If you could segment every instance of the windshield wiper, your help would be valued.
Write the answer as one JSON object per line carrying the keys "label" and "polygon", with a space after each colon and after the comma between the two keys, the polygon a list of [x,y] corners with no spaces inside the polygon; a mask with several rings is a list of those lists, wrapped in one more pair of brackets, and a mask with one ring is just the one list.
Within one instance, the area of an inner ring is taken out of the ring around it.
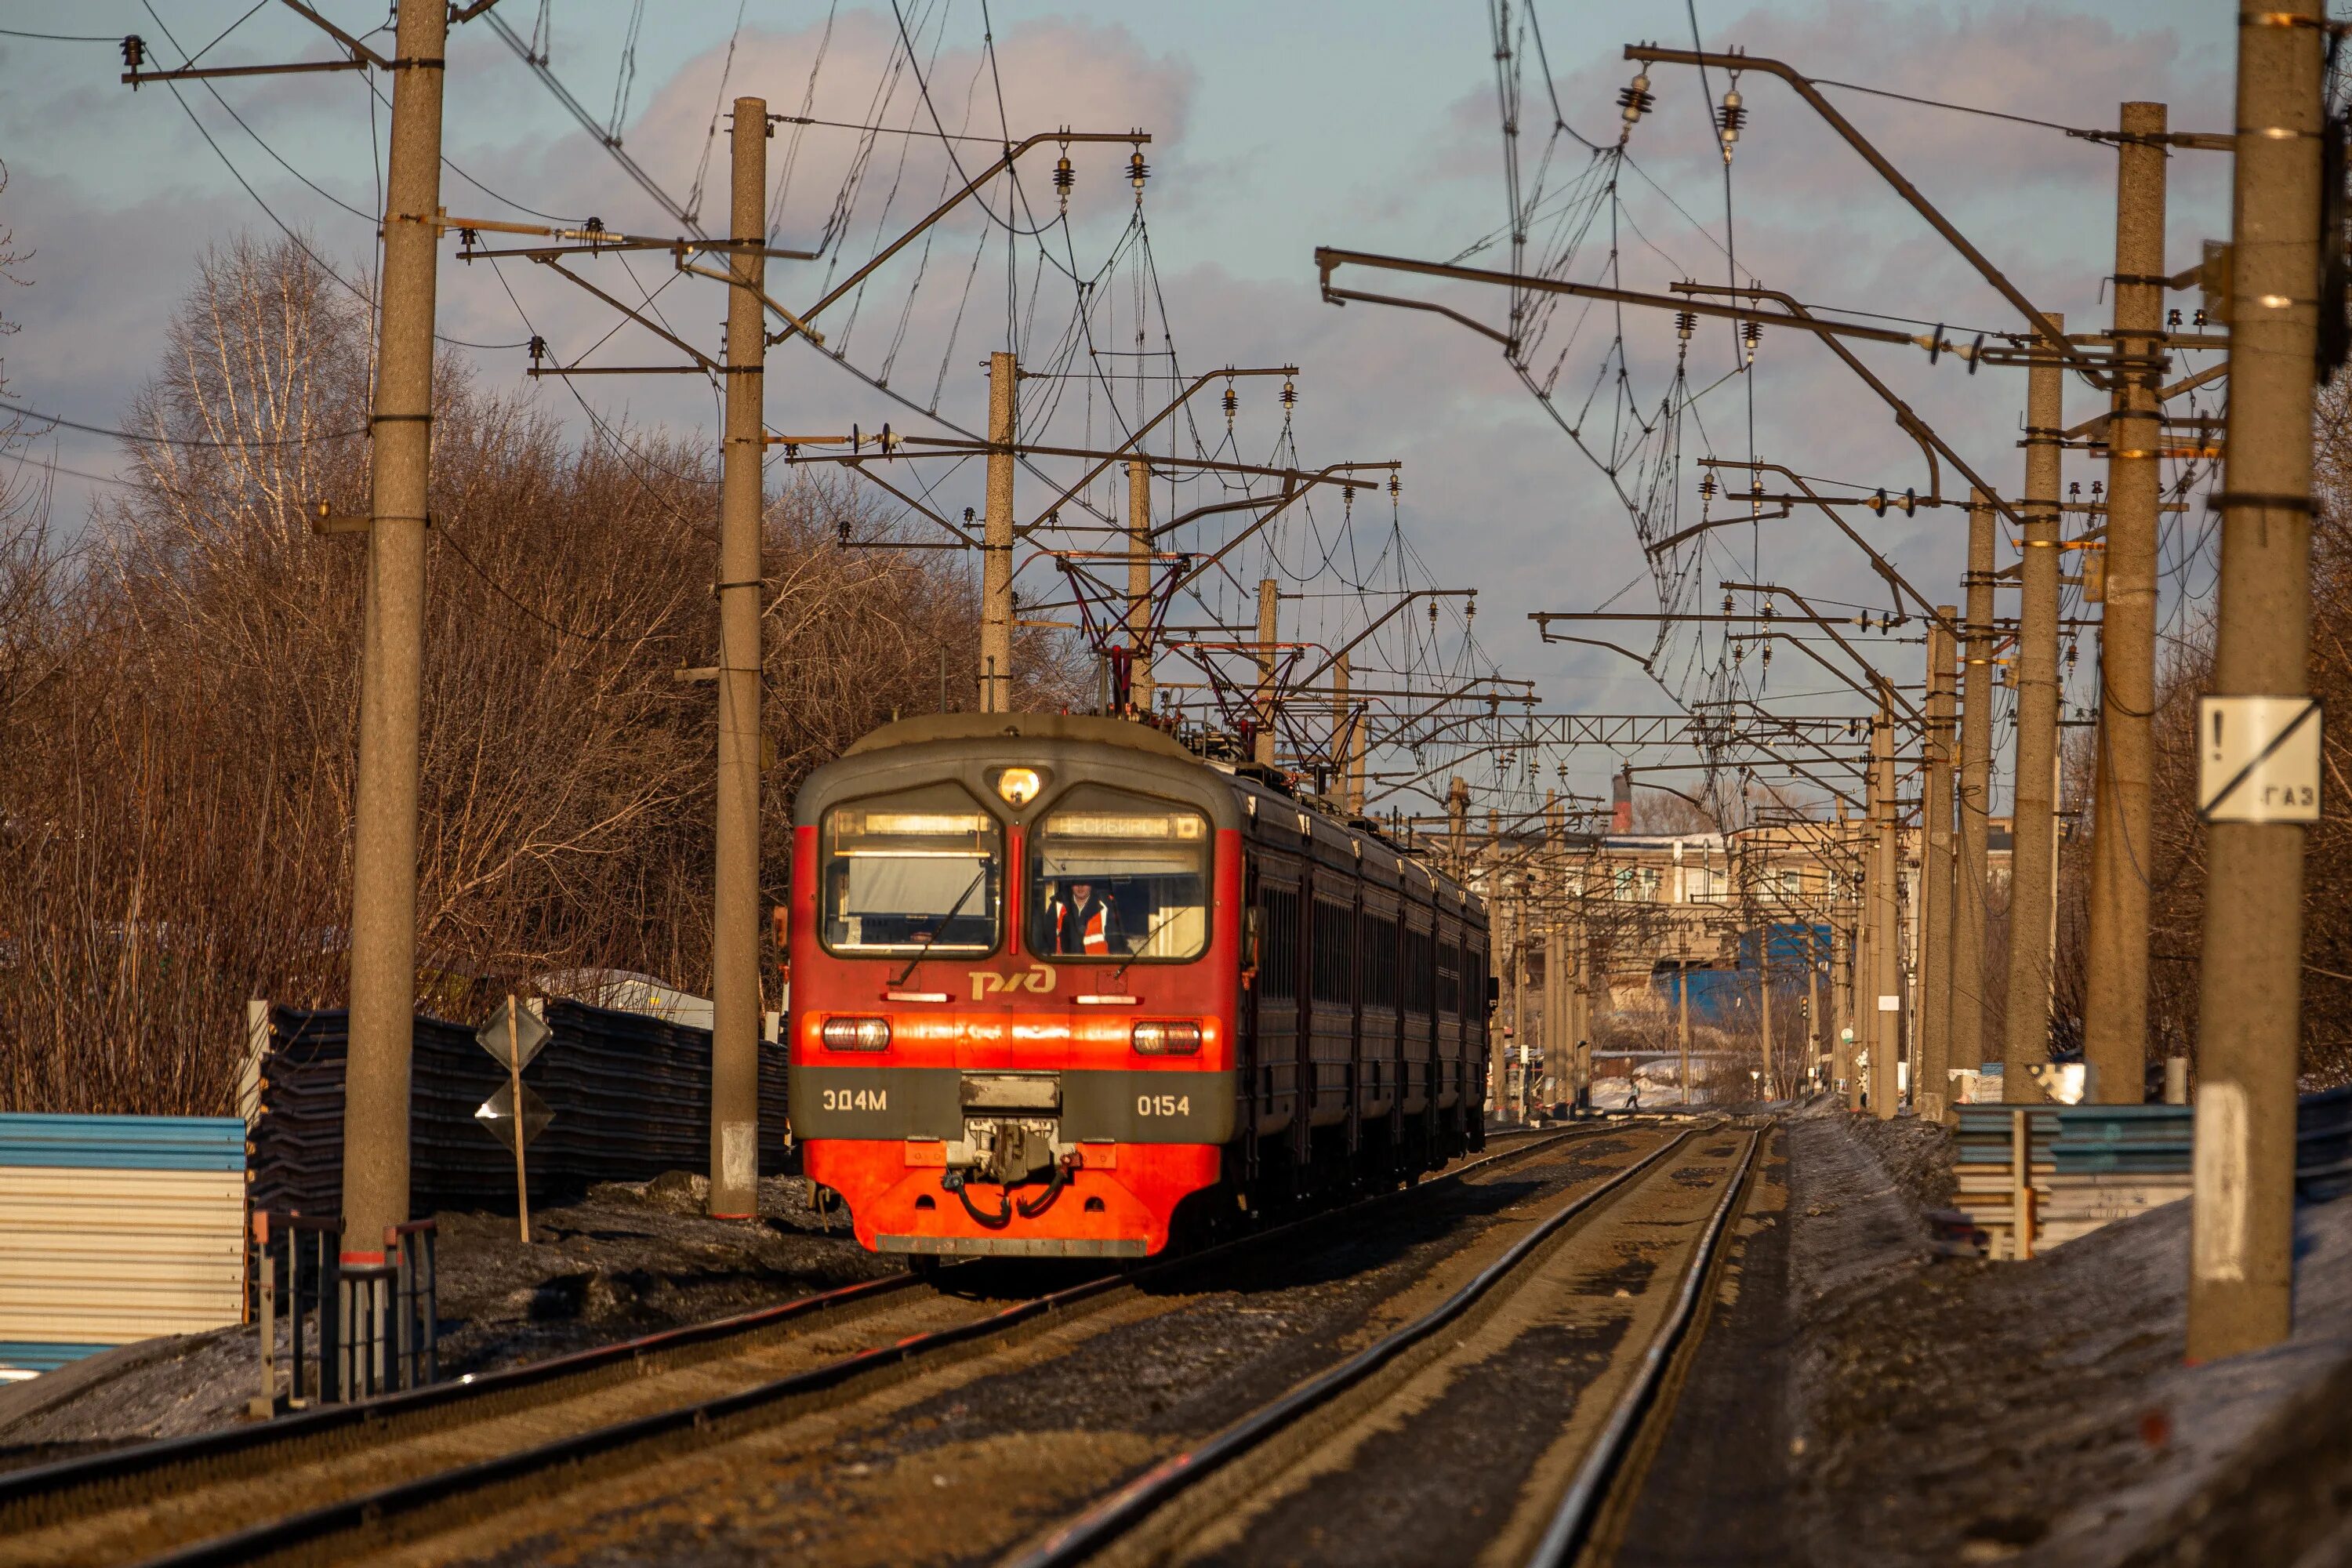
{"label": "windshield wiper", "polygon": [[[941,921],[934,935],[943,934],[946,929],[962,911],[965,903],[984,880],[990,867],[984,862],[975,877]],[[910,959],[907,966],[887,984],[893,987],[902,984],[911,973],[912,970],[929,955],[928,952],[919,950]]]}
{"label": "windshield wiper", "polygon": [[1178,915],[1186,911],[1184,905],[1171,910],[1149,929],[1145,935],[1121,965],[1109,976],[1113,983],[1118,982],[1129,967],[1140,957],[1152,941]]}

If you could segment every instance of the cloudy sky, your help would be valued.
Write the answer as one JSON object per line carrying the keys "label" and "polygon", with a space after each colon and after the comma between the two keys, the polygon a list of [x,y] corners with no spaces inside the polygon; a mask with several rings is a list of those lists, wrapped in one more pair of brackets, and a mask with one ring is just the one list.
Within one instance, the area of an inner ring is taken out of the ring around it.
{"label": "cloudy sky", "polygon": [[[1759,458],[1849,485],[1928,489],[1925,464],[1874,397],[1813,342],[1769,335],[1746,377],[1729,329],[1700,330],[1686,353],[1690,384],[1714,386],[1612,479],[1535,400],[1491,342],[1434,314],[1319,301],[1311,254],[1318,244],[1443,260],[1508,228],[1495,44],[1486,5],[1379,1],[1070,6],[1008,0],[797,1],[646,5],[633,47],[628,0],[506,0],[498,12],[663,189],[720,223],[728,158],[721,99],[763,95],[772,111],[861,125],[944,127],[971,173],[1008,132],[1149,131],[1148,250],[1137,242],[1123,146],[1078,149],[1069,225],[1055,224],[1049,148],[1029,156],[1019,196],[999,183],[825,318],[847,367],[801,343],[771,359],[769,421],[776,430],[935,429],[919,409],[973,428],[984,419],[986,352],[1009,346],[1064,375],[1024,398],[1030,437],[1093,444],[1166,397],[1169,372],[1297,363],[1297,455],[1305,464],[1399,458],[1409,582],[1478,589],[1477,647],[1559,710],[1661,709],[1665,699],[1612,656],[1538,642],[1528,611],[1656,605],[1619,489],[1646,494],[1647,458],[1677,435],[1682,464],[1665,470],[1684,525],[1698,518],[1698,457]],[[208,245],[286,226],[357,287],[367,286],[386,114],[364,75],[340,72],[125,89],[113,45],[0,36],[0,217],[32,257],[0,309],[20,330],[0,343],[12,402],[106,426],[154,369],[161,328]],[[2061,130],[1873,96],[1864,87],[2083,129],[2114,125],[2121,100],[2165,100],[2176,130],[2226,130],[2232,68],[2229,8],[2175,0],[2068,4],[1699,3],[1704,44],[1789,61],[1828,94],[2028,295],[2083,331],[2105,324],[2115,154]],[[1739,83],[1750,117],[1727,182],[1696,73],[1661,67],[1612,204],[1578,138],[1613,143],[1628,41],[1689,47],[1695,19],[1682,4],[1540,4],[1542,58],[1517,26],[1521,195],[1550,198],[1532,226],[1540,238],[1589,220],[1571,275],[1598,277],[1613,232],[1624,286],[1659,290],[1676,279],[1757,280],[1819,305],[1974,332],[2015,329],[2017,314],[1783,85],[1753,73]],[[481,20],[452,37],[444,199],[452,214],[531,221],[531,212],[661,236],[678,229]],[[554,417],[709,431],[713,395],[688,376],[527,384],[520,342],[537,331],[564,360],[643,364],[673,353],[527,262],[470,267],[444,265],[439,325],[487,384],[537,399]],[[824,260],[772,264],[771,292],[797,308],[929,208],[952,181],[938,139],[784,124],[769,145],[775,243],[828,248]],[[328,58],[329,49],[298,16],[248,1],[11,0],[0,28],[104,37],[137,31],[163,64]],[[1346,520],[1332,501],[1237,554],[1210,608],[1232,615],[1263,570],[1297,578],[1296,624],[1326,639],[1362,622],[1364,589],[1395,580],[1389,498],[1370,491]],[[1867,345],[1858,352],[1995,484],[2015,486],[2024,375]],[[1815,517],[1726,530],[1700,569],[1707,608],[1717,579],[1757,573],[1826,600],[1883,607],[1853,551]],[[1612,314],[1554,315],[1541,367],[1559,357],[1554,406],[1605,459],[1616,396]],[[1932,597],[1957,598],[1964,520],[1956,510],[1867,522],[1874,542]],[[2226,159],[2188,151],[2171,159],[2168,268],[2228,230]],[[715,352],[721,294],[656,260],[599,279]],[[1633,313],[1622,328],[1632,409],[1654,419],[1679,350],[1670,318]],[[1278,450],[1274,382],[1242,382],[1233,450],[1255,462]],[[1437,299],[1499,328],[1507,297],[1362,275],[1355,286]],[[37,450],[63,468],[106,476],[118,461],[109,440],[61,429]],[[1838,707],[1788,660],[1770,689],[1795,710]],[[331,0],[322,8],[355,32],[382,22],[383,5]],[[61,475],[60,519],[85,515],[100,485]],[[979,502],[976,472],[938,478],[947,510]],[[1570,782],[1601,790],[1610,759],[1583,756]],[[1211,394],[1193,416],[1210,447],[1225,437]],[[1916,647],[1888,641],[1888,668],[1916,680]],[[1449,605],[1437,658],[1461,658],[1459,615]],[[2098,411],[2098,394],[2070,387],[2069,420]],[[1488,243],[1473,263],[1507,266],[1508,247]],[[1055,592],[1049,566],[1023,585]]]}

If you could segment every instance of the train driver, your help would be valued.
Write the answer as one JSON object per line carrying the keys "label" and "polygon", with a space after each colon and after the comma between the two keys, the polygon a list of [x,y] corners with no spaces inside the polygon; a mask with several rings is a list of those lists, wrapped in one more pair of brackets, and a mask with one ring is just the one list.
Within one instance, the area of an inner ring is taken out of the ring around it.
{"label": "train driver", "polygon": [[1061,886],[1061,892],[1048,906],[1048,929],[1053,937],[1052,951],[1057,954],[1107,956],[1110,952],[1111,910],[1108,898],[1087,880],[1066,880]]}

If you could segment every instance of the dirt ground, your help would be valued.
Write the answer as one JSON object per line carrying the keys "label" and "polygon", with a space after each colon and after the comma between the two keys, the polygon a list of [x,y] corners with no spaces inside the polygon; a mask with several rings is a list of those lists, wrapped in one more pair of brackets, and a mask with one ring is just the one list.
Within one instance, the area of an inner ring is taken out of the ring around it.
{"label": "dirt ground", "polygon": [[[830,1228],[806,1204],[804,1184],[796,1177],[763,1180],[757,1222],[714,1221],[701,1213],[704,1177],[675,1173],[651,1183],[598,1185],[581,1200],[533,1213],[531,1245],[520,1246],[512,1214],[456,1212],[437,1215],[442,1375],[478,1373],[728,1315],[894,1271],[900,1266],[859,1250],[837,1218]],[[0,1389],[0,1468],[16,1468],[132,1441],[192,1434],[245,1419],[245,1404],[259,1387],[257,1331],[248,1326],[128,1344],[38,1378]]]}

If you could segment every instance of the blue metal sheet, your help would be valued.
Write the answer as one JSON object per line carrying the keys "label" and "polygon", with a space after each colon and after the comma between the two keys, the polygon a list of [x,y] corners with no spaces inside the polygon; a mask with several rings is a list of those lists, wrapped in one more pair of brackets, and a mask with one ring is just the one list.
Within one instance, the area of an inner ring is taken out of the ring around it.
{"label": "blue metal sheet", "polygon": [[1677,981],[1686,979],[1689,1012],[1696,1026],[1727,1029],[1754,1014],[1756,973],[1735,969],[1694,967],[1682,975],[1673,971],[1656,971],[1652,977],[1652,991],[1672,1014],[1681,1005]]}
{"label": "blue metal sheet", "polygon": [[0,1113],[0,1165],[98,1169],[241,1171],[244,1167],[246,1127],[238,1118],[49,1115],[28,1113]]}
{"label": "blue metal sheet", "polygon": [[2060,1147],[2053,1163],[2056,1174],[2127,1173],[2143,1174],[2189,1174],[2192,1164],[2191,1152],[2185,1144],[2176,1152],[2126,1152],[2118,1151],[2075,1151]]}
{"label": "blue metal sheet", "polygon": [[1737,967],[1744,972],[1759,969],[1759,938],[1768,942],[1771,966],[1777,971],[1793,971],[1793,975],[1784,973],[1776,990],[1804,990],[1803,974],[1808,963],[1825,964],[1832,948],[1830,926],[1794,922],[1776,922],[1761,930],[1746,931],[1738,936]]}
{"label": "blue metal sheet", "polygon": [[0,1373],[46,1373],[113,1347],[102,1344],[55,1343],[32,1342],[0,1342]]}

